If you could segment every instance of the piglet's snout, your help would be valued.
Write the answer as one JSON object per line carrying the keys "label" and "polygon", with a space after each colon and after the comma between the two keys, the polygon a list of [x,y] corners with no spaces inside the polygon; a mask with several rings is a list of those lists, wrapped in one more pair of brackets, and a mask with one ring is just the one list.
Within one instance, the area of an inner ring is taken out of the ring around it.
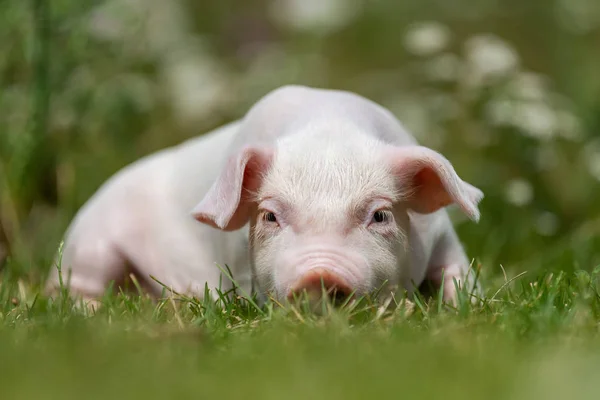
{"label": "piglet's snout", "polygon": [[297,280],[290,290],[288,295],[288,299],[301,298],[304,292],[308,295],[308,299],[312,301],[321,299],[324,292],[329,298],[333,304],[338,305],[346,301],[349,297],[353,295],[353,291],[348,282],[335,273],[323,268],[315,268],[310,270]]}

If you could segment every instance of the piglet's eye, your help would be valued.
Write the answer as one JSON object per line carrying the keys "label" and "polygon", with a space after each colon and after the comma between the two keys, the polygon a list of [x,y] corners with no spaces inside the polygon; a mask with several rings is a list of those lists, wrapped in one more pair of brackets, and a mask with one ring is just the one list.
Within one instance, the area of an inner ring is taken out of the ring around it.
{"label": "piglet's eye", "polygon": [[277,219],[274,213],[272,212],[265,212],[263,216],[264,220],[268,222],[277,222]]}
{"label": "piglet's eye", "polygon": [[383,223],[388,221],[389,220],[388,213],[384,211],[378,210],[380,211],[376,211],[373,215],[372,222],[377,223]]}

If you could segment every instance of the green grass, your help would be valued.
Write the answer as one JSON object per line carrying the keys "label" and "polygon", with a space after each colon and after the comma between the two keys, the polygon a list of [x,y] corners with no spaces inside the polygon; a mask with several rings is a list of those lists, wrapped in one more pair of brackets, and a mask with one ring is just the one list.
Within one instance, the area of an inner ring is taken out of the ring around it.
{"label": "green grass", "polygon": [[436,303],[436,299],[397,302],[385,311],[366,301],[317,316],[295,307],[269,303],[259,310],[243,299],[223,296],[215,302],[167,295],[156,303],[143,296],[107,295],[98,312],[80,308],[67,298],[46,299],[22,281],[4,280],[0,287],[0,385],[4,399],[209,398],[357,398],[484,398],[488,399],[575,398],[596,398],[600,385],[598,365],[600,361],[600,339],[598,331],[600,313],[599,272],[576,271],[572,273],[546,274],[527,279],[525,275],[504,281],[487,282],[486,295],[481,303],[460,302],[456,307]]}

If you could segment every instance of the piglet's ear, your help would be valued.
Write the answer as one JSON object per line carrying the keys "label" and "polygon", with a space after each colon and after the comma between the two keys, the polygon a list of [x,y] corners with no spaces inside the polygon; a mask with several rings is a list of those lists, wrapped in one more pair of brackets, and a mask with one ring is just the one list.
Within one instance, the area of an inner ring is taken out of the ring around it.
{"label": "piglet's ear", "polygon": [[398,177],[400,188],[407,190],[409,207],[418,213],[429,214],[455,202],[471,220],[478,221],[480,217],[480,212],[477,204],[483,199],[484,195],[482,191],[468,183],[461,180],[448,160],[440,154],[428,148],[421,146],[407,146],[405,147],[392,147],[388,153],[394,174]]}
{"label": "piglet's ear", "polygon": [[200,203],[192,211],[192,215],[196,220],[222,230],[229,231],[240,229],[248,222],[250,216],[252,195],[259,187],[263,177],[271,163],[273,153],[272,149],[259,147],[245,147],[229,158],[217,179]]}

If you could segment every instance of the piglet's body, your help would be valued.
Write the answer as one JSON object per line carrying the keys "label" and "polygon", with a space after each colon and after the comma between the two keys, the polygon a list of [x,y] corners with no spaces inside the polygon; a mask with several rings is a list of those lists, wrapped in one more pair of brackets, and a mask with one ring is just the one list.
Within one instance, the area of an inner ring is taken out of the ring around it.
{"label": "piglet's body", "polygon": [[[444,297],[451,301],[455,295],[453,278],[462,284],[473,284],[467,274],[469,263],[444,208],[454,202],[473,220],[479,219],[478,203],[484,194],[458,177],[448,160],[434,151],[420,146],[388,111],[365,98],[346,92],[287,85],[270,93],[257,102],[242,120],[142,159],[119,172],[106,183],[78,213],[67,232],[62,257],[63,278],[70,274],[70,292],[91,300],[103,294],[111,279],[119,282],[127,272],[133,272],[151,294],[159,295],[161,287],[147,276],[152,275],[176,291],[203,297],[205,284],[211,289],[232,287],[217,265],[228,265],[237,283],[249,294],[252,286],[261,294],[269,294],[283,301],[302,291],[314,292],[322,288],[338,290],[344,295],[367,294],[375,290],[413,289],[427,279],[438,285],[445,270]],[[48,281],[49,287],[56,287],[58,276],[54,269]]]}

